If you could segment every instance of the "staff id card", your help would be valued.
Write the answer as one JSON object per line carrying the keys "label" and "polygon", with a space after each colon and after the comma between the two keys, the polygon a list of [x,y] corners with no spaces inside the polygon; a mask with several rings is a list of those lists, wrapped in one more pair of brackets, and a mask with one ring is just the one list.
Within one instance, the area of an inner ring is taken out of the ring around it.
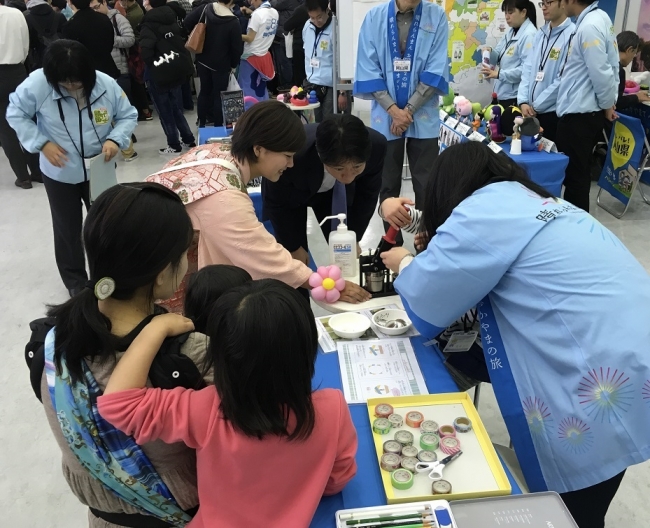
{"label": "staff id card", "polygon": [[544,77],[544,71],[538,71],[535,78],[535,81],[539,82],[543,81]]}
{"label": "staff id card", "polygon": [[311,67],[314,68],[320,68],[320,60],[316,58],[311,58],[310,63]]}
{"label": "staff id card", "polygon": [[393,61],[394,71],[399,72],[410,72],[411,70],[411,60],[409,59],[396,59]]}

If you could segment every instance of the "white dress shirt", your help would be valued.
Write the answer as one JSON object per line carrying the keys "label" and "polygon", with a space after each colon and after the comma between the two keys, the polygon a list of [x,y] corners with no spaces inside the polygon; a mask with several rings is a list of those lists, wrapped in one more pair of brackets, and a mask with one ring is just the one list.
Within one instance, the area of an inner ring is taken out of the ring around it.
{"label": "white dress shirt", "polygon": [[18,64],[24,62],[27,56],[29,49],[29,36],[28,29],[25,18],[22,12],[14,8],[4,6],[0,6],[0,65],[9,65]]}

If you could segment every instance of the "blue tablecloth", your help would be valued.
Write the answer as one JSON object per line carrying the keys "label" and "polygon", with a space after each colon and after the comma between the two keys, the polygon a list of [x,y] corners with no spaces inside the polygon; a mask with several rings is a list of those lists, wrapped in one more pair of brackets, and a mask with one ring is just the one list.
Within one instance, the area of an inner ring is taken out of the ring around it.
{"label": "blue tablecloth", "polygon": [[[356,459],[358,467],[357,474],[340,494],[322,499],[311,524],[311,528],[335,528],[335,511],[343,509],[383,505],[387,504],[382,482],[366,406],[362,404],[349,405],[358,436],[358,450]],[[435,350],[423,345],[424,337],[411,338],[412,344],[428,389],[431,394],[459,391]],[[313,388],[342,388],[337,352],[325,354],[320,351],[316,363],[316,371],[313,383]],[[520,494],[521,490],[506,467],[506,473],[511,484],[513,494]]]}
{"label": "blue tablecloth", "polygon": [[533,151],[525,151],[520,155],[510,155],[510,138],[507,142],[500,145],[508,155],[520,165],[524,167],[533,181],[546,189],[556,197],[561,197],[562,185],[569,159],[564,154]]}

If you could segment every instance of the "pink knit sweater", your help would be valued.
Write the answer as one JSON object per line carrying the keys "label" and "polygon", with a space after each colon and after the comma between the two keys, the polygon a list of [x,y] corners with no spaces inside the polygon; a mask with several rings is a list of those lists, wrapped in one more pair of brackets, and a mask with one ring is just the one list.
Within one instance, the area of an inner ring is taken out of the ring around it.
{"label": "pink knit sweater", "polygon": [[186,390],[134,389],[103,396],[98,399],[99,411],[110,423],[135,438],[140,444],[159,439],[169,443],[182,441],[197,451],[197,468],[200,509],[188,528],[240,528],[244,526],[285,527],[308,527],[322,495],[338,494],[356,473],[357,437],[347,405],[341,391],[326,388],[312,394],[317,419],[313,432],[307,440],[289,442],[284,438],[269,436],[262,440],[248,437],[236,431],[221,416],[217,391],[213,385],[200,391]]}

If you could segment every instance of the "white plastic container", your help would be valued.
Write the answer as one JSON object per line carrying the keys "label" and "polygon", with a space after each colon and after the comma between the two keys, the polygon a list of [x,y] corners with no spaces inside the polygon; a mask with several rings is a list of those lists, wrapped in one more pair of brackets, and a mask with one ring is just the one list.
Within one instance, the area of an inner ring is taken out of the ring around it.
{"label": "white plastic container", "polygon": [[329,216],[323,219],[321,225],[325,222],[334,219],[339,219],[339,224],[336,231],[332,231],[329,236],[329,242],[330,264],[338,266],[341,270],[343,278],[352,279],[358,277],[358,261],[356,233],[349,230],[345,222],[346,218],[346,214],[342,213],[335,216]]}

